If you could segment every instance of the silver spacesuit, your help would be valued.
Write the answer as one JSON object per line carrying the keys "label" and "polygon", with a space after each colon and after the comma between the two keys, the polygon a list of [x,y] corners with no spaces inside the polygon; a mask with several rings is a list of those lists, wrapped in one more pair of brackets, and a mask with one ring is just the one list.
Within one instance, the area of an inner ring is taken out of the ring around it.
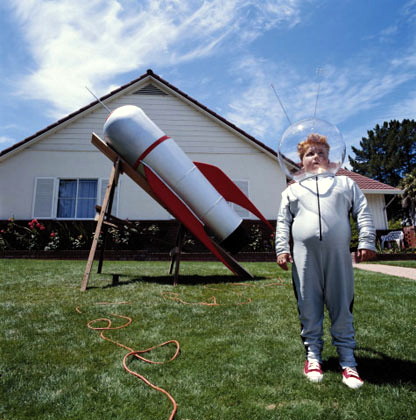
{"label": "silver spacesuit", "polygon": [[355,344],[352,309],[354,294],[354,284],[352,262],[350,250],[350,230],[349,217],[350,213],[357,221],[359,236],[358,249],[366,249],[375,251],[375,231],[366,198],[353,180],[346,176],[325,175],[313,176],[292,184],[283,193],[277,220],[276,239],[276,254],[291,253],[293,260],[292,273],[302,331],[301,336],[305,346],[307,359],[322,362],[324,305],[328,308],[331,324],[332,340],[337,349],[341,367],[356,367],[354,355]]}

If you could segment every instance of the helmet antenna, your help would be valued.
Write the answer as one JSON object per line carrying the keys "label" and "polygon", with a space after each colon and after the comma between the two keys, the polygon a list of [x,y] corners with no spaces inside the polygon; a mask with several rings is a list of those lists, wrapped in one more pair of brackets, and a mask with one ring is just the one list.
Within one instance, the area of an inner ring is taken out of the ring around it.
{"label": "helmet antenna", "polygon": [[109,113],[113,112],[96,96],[86,85],[85,87],[89,92]]}
{"label": "helmet antenna", "polygon": [[290,125],[292,125],[292,123],[290,119],[282,102],[273,84],[271,84],[271,86],[280,105],[286,117],[289,122]]}
{"label": "helmet antenna", "polygon": [[317,73],[318,81],[318,87],[316,99],[315,104],[314,114],[314,118],[316,118],[317,109],[318,105],[318,101],[320,92],[321,81],[322,79],[321,77],[323,73],[323,69],[321,68],[317,68],[316,73]]}

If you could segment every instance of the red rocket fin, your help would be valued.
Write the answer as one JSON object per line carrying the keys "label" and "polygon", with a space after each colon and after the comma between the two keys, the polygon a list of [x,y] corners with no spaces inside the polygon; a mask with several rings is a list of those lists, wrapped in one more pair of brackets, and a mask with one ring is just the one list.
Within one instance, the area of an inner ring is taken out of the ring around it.
{"label": "red rocket fin", "polygon": [[217,190],[225,199],[241,206],[248,210],[264,222],[271,231],[275,232],[273,227],[256,207],[228,176],[219,168],[213,165],[199,162],[193,162],[203,174]]}
{"label": "red rocket fin", "polygon": [[172,215],[176,218],[197,238],[228,268],[235,274],[241,277],[252,278],[252,276],[247,272],[220,247],[212,241],[205,231],[203,224],[180,198],[148,167],[145,165],[144,170],[148,183],[154,194],[165,206]]}

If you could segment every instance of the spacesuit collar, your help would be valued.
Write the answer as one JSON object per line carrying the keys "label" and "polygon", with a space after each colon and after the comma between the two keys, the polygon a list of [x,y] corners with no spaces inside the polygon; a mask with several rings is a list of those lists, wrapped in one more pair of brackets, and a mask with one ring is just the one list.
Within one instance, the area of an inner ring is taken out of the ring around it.
{"label": "spacesuit collar", "polygon": [[329,172],[324,172],[319,174],[309,173],[305,173],[301,178],[296,180],[298,183],[302,183],[304,181],[312,179],[320,178],[335,177],[335,174],[332,172],[327,171]]}

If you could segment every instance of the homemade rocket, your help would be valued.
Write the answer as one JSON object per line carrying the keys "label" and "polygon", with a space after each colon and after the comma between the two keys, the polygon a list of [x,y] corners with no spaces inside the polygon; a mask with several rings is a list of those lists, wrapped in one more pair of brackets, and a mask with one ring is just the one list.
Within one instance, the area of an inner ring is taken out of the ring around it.
{"label": "homemade rocket", "polygon": [[104,125],[104,138],[107,144],[119,154],[125,161],[145,178],[155,198],[175,217],[180,221],[204,244],[211,250],[209,234],[213,235],[224,249],[235,253],[247,243],[248,236],[242,225],[243,220],[226,201],[235,202],[250,211],[265,223],[273,233],[273,228],[256,207],[222,170],[212,165],[191,161],[173,139],[168,136],[137,106],[126,105],[118,108],[111,113]]}

